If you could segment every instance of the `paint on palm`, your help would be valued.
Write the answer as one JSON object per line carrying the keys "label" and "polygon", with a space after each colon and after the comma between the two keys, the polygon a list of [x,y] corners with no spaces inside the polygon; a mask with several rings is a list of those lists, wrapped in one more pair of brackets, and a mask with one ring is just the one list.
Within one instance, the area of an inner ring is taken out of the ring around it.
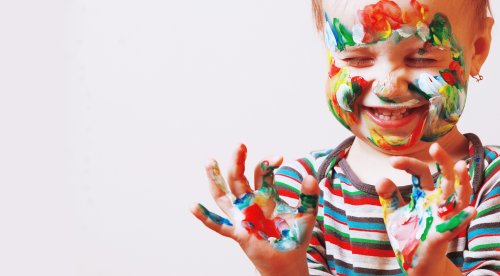
{"label": "paint on palm", "polygon": [[270,166],[268,161],[261,162],[260,168],[262,172],[261,187],[254,192],[249,192],[238,198],[231,194],[227,187],[215,160],[209,175],[209,176],[226,194],[229,198],[233,199],[233,207],[232,214],[233,220],[238,220],[232,222],[215,214],[210,212],[200,205],[203,214],[216,223],[231,226],[238,223],[250,233],[263,240],[268,240],[273,247],[280,251],[287,251],[295,249],[303,243],[305,238],[305,227],[302,218],[304,214],[314,212],[317,206],[318,200],[318,195],[312,195],[300,194],[300,205],[296,208],[290,206],[280,199],[274,185],[274,170],[278,167]]}
{"label": "paint on palm", "polygon": [[426,120],[416,125],[413,132],[406,137],[396,136],[389,136],[378,130],[375,124],[368,124],[369,134],[368,139],[377,146],[386,150],[398,151],[410,147],[419,140],[428,141],[434,141],[449,132],[457,122],[464,108],[466,96],[466,87],[465,74],[462,50],[453,36],[451,26],[445,15],[436,13],[429,23],[429,8],[415,0],[410,0],[409,8],[402,9],[394,1],[382,0],[374,4],[366,6],[358,12],[358,23],[353,26],[351,30],[340,22],[337,18],[330,19],[325,12],[325,19],[324,36],[328,48],[329,74],[329,87],[327,94],[329,108],[337,120],[349,130],[353,124],[359,123],[355,101],[369,89],[380,99],[381,103],[387,103],[391,105],[408,104],[399,102],[393,95],[389,96],[385,81],[372,80],[366,80],[361,76],[351,76],[349,66],[337,67],[333,57],[335,52],[344,51],[346,47],[373,44],[383,41],[391,40],[397,42],[414,36],[425,42],[425,45],[450,49],[453,61],[436,76],[423,72],[420,77],[408,86],[408,89],[429,102],[429,110]]}
{"label": "paint on palm", "polygon": [[399,264],[404,271],[417,265],[422,254],[422,245],[431,233],[452,231],[462,223],[468,217],[468,213],[462,212],[454,216],[448,220],[443,220],[449,211],[446,214],[442,213],[442,206],[450,202],[438,205],[441,200],[442,192],[439,179],[435,184],[437,188],[432,191],[423,190],[420,184],[420,178],[417,176],[412,176],[413,190],[410,203],[401,207],[396,192],[388,199],[380,197],[384,220],[391,245],[394,251]]}

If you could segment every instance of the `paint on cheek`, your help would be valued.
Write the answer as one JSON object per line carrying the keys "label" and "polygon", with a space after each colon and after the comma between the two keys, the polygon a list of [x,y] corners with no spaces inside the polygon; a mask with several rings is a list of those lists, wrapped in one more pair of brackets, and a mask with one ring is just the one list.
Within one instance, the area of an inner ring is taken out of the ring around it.
{"label": "paint on cheek", "polygon": [[222,225],[232,226],[232,223],[227,219],[216,214],[211,212],[201,204],[198,204],[197,208],[198,208],[205,217],[209,218],[209,219],[217,224]]}
{"label": "paint on cheek", "polygon": [[446,134],[454,127],[462,113],[465,105],[467,83],[465,79],[465,72],[462,49],[455,39],[452,33],[451,25],[448,20],[443,14],[437,13],[430,24],[430,39],[427,41],[434,46],[441,47],[446,47],[450,49],[452,60],[448,67],[440,71],[438,76],[433,76],[429,74],[422,74],[420,78],[416,81],[416,85],[410,85],[409,89],[429,100],[430,104],[429,113],[422,140],[429,142],[434,141]]}
{"label": "paint on cheek", "polygon": [[447,231],[452,231],[456,229],[459,226],[469,217],[469,213],[465,211],[461,211],[460,213],[454,216],[447,221],[437,225],[436,227],[436,231],[440,233],[443,233]]}
{"label": "paint on cheek", "polygon": [[[329,88],[327,92],[327,95],[330,109],[338,121],[347,128],[349,129],[352,124],[356,122],[356,119],[350,110],[349,103],[355,100],[350,96],[353,92],[352,91],[349,80],[349,69],[346,67],[342,67],[329,81]],[[334,62],[332,59],[332,63],[334,67]]]}

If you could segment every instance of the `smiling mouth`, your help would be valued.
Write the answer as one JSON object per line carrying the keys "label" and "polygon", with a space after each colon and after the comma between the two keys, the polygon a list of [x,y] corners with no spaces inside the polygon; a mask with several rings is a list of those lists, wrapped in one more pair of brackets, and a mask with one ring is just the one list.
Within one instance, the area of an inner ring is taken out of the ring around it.
{"label": "smiling mouth", "polygon": [[388,108],[376,107],[365,107],[366,110],[371,120],[381,127],[392,128],[401,127],[410,123],[417,117],[428,109],[428,105],[424,105],[416,107],[392,107]]}

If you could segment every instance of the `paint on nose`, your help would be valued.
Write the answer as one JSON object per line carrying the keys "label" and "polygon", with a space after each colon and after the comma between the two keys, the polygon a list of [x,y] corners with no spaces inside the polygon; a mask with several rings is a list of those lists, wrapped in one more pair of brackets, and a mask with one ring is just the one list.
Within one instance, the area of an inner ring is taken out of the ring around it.
{"label": "paint on nose", "polygon": [[396,93],[398,93],[396,88],[394,84],[390,81],[375,81],[373,85],[373,92],[382,102],[391,103],[396,103],[398,98],[401,96]]}

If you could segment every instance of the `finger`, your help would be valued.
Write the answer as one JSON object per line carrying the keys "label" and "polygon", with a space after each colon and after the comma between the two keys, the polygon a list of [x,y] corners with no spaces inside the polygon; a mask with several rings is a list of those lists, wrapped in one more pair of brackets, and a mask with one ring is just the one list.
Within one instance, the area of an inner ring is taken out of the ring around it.
{"label": "finger", "polygon": [[388,215],[393,212],[398,208],[406,204],[400,193],[396,185],[389,179],[383,178],[377,183],[375,187],[378,195],[379,195],[379,199],[383,209],[384,219],[386,221]]}
{"label": "finger", "polygon": [[442,202],[438,207],[438,215],[443,219],[447,219],[457,214],[463,209],[469,205],[470,197],[472,193],[472,188],[470,182],[470,177],[467,169],[467,165],[465,161],[461,160],[455,164],[454,168],[455,180],[453,191],[453,193],[444,200]]}
{"label": "finger", "polygon": [[433,178],[427,165],[427,164],[415,158],[399,156],[396,156],[389,159],[390,162],[393,167],[400,170],[404,170],[415,177],[412,178],[419,181],[413,181],[415,186],[422,189],[430,191],[434,189],[434,183]]}
{"label": "finger", "polygon": [[233,156],[233,162],[229,170],[228,179],[229,187],[233,194],[238,198],[247,193],[253,192],[252,191],[247,179],[244,174],[245,170],[245,163],[247,151],[245,144],[240,144],[240,145],[235,152]]}
{"label": "finger", "polygon": [[300,244],[308,244],[316,221],[317,210],[320,192],[320,190],[316,178],[310,175],[306,175],[303,179],[301,186],[300,200],[299,205],[297,209],[298,213],[296,216],[300,217],[295,221],[293,228],[297,239]]}
{"label": "finger", "polygon": [[461,160],[455,164],[454,168],[459,181],[457,186],[455,187],[457,195],[457,210],[461,210],[467,206],[468,206],[470,202],[470,198],[472,194],[472,186],[470,182],[470,177],[467,169],[467,165],[465,161]]}
{"label": "finger", "polygon": [[298,208],[298,212],[304,214],[312,214],[315,220],[320,190],[316,178],[310,175],[306,175],[303,179],[301,186],[300,200]]}
{"label": "finger", "polygon": [[255,168],[254,173],[254,179],[255,191],[263,187],[271,187],[274,183],[274,170],[281,165],[283,161],[283,157],[279,156],[280,157],[275,157],[268,160],[264,160],[259,163]]}
{"label": "finger", "polygon": [[219,166],[216,160],[212,159],[205,167],[207,175],[209,179],[218,189],[213,191],[216,191],[218,195],[220,193],[219,192],[225,195],[227,194],[231,194],[225,181],[221,174]]}
{"label": "finger", "polygon": [[212,196],[214,200],[218,206],[232,221],[236,221],[241,220],[241,212],[233,205],[234,197],[228,190],[223,177],[221,176],[218,164],[217,164],[216,160],[211,160],[206,167],[206,172],[209,179],[209,189]]}
{"label": "finger", "polygon": [[441,146],[437,143],[433,143],[429,149],[429,152],[432,158],[439,164],[439,168],[441,173],[439,184],[442,190],[441,200],[447,200],[454,192],[455,177],[455,173],[454,166],[455,162],[453,160]]}
{"label": "finger", "polygon": [[224,236],[232,238],[233,229],[232,224],[229,220],[207,210],[202,204],[198,204],[191,209],[192,214],[198,219],[206,226],[212,230]]}
{"label": "finger", "polygon": [[457,214],[448,220],[436,225],[436,232],[441,233],[439,240],[444,241],[449,241],[457,236],[461,231],[465,229],[472,219],[476,216],[477,212],[475,208],[470,206],[461,211]]}

